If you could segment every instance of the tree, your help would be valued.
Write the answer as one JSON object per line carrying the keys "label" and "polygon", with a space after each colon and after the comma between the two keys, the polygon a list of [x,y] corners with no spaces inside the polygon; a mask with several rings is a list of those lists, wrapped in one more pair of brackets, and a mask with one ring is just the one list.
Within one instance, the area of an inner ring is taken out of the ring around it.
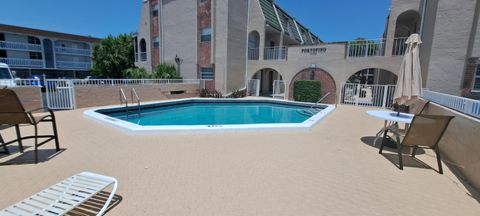
{"label": "tree", "polygon": [[133,39],[132,35],[128,34],[121,34],[117,36],[109,35],[107,38],[103,39],[101,43],[95,46],[93,52],[93,66],[92,73],[97,76],[112,78],[122,78],[122,72],[127,69],[134,67],[134,58]]}

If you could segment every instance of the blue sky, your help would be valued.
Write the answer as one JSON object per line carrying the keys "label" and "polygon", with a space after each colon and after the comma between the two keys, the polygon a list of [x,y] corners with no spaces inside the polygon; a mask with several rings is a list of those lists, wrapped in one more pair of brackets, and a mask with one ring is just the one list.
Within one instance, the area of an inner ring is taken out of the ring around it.
{"label": "blue sky", "polygon": [[[71,0],[2,0],[2,11],[0,15],[0,23],[83,35],[89,35],[97,37],[104,37],[111,34],[134,32],[137,26],[140,14],[141,0],[83,0],[79,1]],[[357,37],[377,38],[382,35],[389,6],[389,0],[370,0],[366,1],[354,0],[277,0],[281,7],[297,18],[302,23],[327,42],[351,40]]]}

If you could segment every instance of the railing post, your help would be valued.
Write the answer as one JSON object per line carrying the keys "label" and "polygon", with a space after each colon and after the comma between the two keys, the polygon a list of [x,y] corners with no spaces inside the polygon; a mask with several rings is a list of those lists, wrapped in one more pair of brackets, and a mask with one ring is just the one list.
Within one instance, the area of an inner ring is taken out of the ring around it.
{"label": "railing post", "polygon": [[385,110],[386,106],[388,93],[388,85],[385,85],[384,88],[383,100],[383,104],[382,106]]}

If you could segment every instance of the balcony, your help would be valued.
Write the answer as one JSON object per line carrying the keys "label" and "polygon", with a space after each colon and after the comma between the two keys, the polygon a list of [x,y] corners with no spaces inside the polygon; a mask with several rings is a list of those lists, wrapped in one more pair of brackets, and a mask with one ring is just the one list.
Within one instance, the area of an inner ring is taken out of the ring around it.
{"label": "balcony", "polygon": [[55,52],[58,54],[76,55],[87,56],[91,56],[91,50],[89,49],[72,48],[64,47],[55,47]]}
{"label": "balcony", "polygon": [[360,39],[362,40],[357,40],[349,42],[348,43],[348,49],[347,51],[348,57],[352,58],[367,57],[380,56],[384,56],[385,52],[385,39]]}
{"label": "balcony", "polygon": [[266,47],[264,50],[264,60],[287,60],[288,54],[288,47],[283,46],[281,47]]}
{"label": "balcony", "polygon": [[401,37],[397,38],[394,38],[393,46],[392,51],[392,56],[402,56],[404,55],[407,48],[407,46],[406,42],[408,38],[409,37]]}
{"label": "balcony", "polygon": [[259,60],[259,49],[257,48],[249,48],[248,51],[248,60]]}
{"label": "balcony", "polygon": [[40,51],[42,50],[42,46],[38,44],[32,44],[19,42],[1,41],[0,42],[0,48],[5,49],[15,50],[30,51]]}
{"label": "balcony", "polygon": [[0,63],[4,63],[9,65],[11,67],[21,67],[38,68],[42,68],[44,67],[44,63],[43,60],[30,59],[16,58],[0,58]]}
{"label": "balcony", "polygon": [[56,61],[56,66],[57,68],[68,69],[91,69],[92,65],[92,63],[90,62],[86,62],[68,61]]}

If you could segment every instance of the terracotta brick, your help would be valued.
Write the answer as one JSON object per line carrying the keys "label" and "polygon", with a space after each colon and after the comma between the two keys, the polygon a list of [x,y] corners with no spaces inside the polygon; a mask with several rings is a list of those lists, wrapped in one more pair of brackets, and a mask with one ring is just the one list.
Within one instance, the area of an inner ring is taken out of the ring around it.
{"label": "terracotta brick", "polygon": [[[323,103],[334,104],[336,100],[336,85],[334,80],[332,76],[327,72],[322,70],[322,69],[317,68],[315,69],[305,69],[300,72],[293,78],[289,88],[290,92],[289,97],[290,100],[293,100],[294,86],[295,81],[302,80],[320,80],[322,83],[322,95],[327,95],[325,94],[330,93],[330,95],[325,98],[323,102]],[[312,73],[313,70],[313,75]]]}

